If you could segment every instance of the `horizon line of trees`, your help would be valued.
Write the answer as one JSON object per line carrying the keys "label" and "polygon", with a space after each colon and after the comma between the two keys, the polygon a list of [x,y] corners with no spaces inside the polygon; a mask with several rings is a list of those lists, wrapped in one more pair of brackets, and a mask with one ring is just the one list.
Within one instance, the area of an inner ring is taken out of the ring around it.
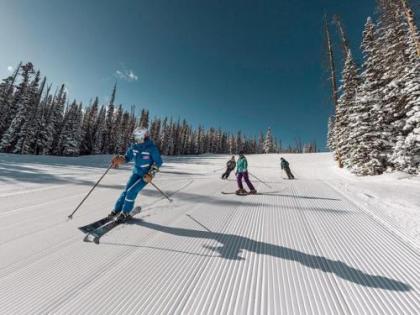
{"label": "horizon line of trees", "polygon": [[377,0],[378,14],[376,21],[369,17],[365,24],[361,46],[363,59],[361,65],[357,64],[352,55],[349,43],[340,19],[335,16],[333,21],[339,34],[343,62],[340,87],[338,87],[336,75],[337,69],[336,56],[333,42],[326,16],[324,22],[324,28],[332,95],[335,112],[328,120],[328,147],[334,153],[340,167],[345,167],[357,175],[376,175],[396,170],[414,174],[420,174],[420,47],[419,36],[415,23],[414,14],[406,0]]}
{"label": "horizon line of trees", "polygon": [[211,153],[226,153],[235,154],[242,150],[247,153],[310,152],[317,151],[316,143],[304,144],[299,140],[292,146],[283,149],[279,140],[274,137],[269,127],[265,135],[261,132],[258,137],[247,137],[239,131],[233,134],[212,127],[207,129],[202,126],[194,128],[185,120],[175,120],[171,117],[149,119],[149,110],[143,109],[137,118],[133,106],[129,112],[121,105],[115,106],[117,87],[115,82],[109,102],[101,105],[97,96],[86,108],[81,102],[74,100],[70,103],[64,83],[52,94],[52,85],[47,85],[45,77],[41,78],[41,72],[36,70],[31,62],[24,64],[20,63],[12,75],[4,79],[0,84],[0,152],[22,154],[73,156],[93,154],[123,154],[132,142],[132,132],[138,126],[148,128],[152,139],[164,155],[181,155]]}

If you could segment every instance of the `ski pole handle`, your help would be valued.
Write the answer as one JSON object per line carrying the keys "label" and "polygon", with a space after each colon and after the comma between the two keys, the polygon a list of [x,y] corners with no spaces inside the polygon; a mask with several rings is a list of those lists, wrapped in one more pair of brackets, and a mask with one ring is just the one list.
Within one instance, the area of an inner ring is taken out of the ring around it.
{"label": "ski pole handle", "polygon": [[165,193],[155,184],[152,182],[149,183],[157,190],[167,199],[168,199],[169,203],[170,202],[174,201]]}
{"label": "ski pole handle", "polygon": [[78,205],[74,211],[68,216],[68,219],[72,219],[74,214],[76,213],[81,206],[89,196],[92,192],[97,186],[109,171],[112,168],[113,164],[110,164],[110,165],[104,173],[95,184],[87,194]]}

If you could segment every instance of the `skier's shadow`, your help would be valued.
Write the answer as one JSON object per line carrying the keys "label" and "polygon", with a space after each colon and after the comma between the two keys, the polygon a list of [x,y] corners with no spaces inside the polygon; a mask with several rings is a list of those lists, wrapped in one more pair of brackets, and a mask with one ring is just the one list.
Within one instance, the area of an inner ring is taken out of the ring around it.
{"label": "skier's shadow", "polygon": [[207,249],[218,252],[222,258],[233,260],[244,260],[239,254],[244,250],[261,254],[298,262],[307,267],[320,270],[326,272],[332,273],[341,278],[366,287],[376,288],[394,291],[407,291],[411,290],[411,286],[400,281],[377,275],[371,275],[337,260],[333,260],[320,256],[309,254],[296,250],[282,246],[253,240],[249,238],[232,234],[220,233],[215,232],[174,227],[166,226],[137,219],[134,218],[130,223],[161,232],[178,236],[215,240],[223,245],[217,246],[205,246]]}

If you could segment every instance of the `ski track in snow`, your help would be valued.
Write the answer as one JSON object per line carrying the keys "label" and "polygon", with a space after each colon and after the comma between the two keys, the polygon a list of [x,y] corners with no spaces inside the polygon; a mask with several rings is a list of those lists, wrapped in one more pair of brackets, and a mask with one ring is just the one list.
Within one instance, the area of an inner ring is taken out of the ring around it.
{"label": "ski track in snow", "polygon": [[[220,176],[227,156],[213,156],[169,158],[155,182],[175,200],[170,204],[151,187],[146,187],[136,202],[144,208],[130,224],[120,225],[102,237],[99,245],[82,241],[84,235],[76,228],[105,216],[111,209],[130,173],[129,167],[111,171],[70,222],[65,219],[104,171],[110,157],[104,156],[69,158],[13,156],[1,154],[0,160],[0,219],[0,314],[420,314],[420,256],[418,248],[375,215],[380,204],[371,209],[368,204],[349,199],[347,194],[339,189],[342,178],[322,178],[303,169],[302,162],[314,155],[286,155],[298,180],[293,181],[283,180],[278,155],[249,156],[250,171],[271,184],[272,190],[250,177],[261,194],[253,196],[222,195],[220,191],[234,191],[237,185],[233,180],[221,181]],[[24,173],[10,171],[18,164]],[[317,159],[330,159],[328,155],[320,155]]]}

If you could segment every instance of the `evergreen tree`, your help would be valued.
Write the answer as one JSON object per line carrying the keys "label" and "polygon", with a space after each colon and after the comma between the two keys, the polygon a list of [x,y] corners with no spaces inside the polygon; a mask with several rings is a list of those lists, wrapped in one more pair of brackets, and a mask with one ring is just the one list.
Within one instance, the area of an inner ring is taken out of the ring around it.
{"label": "evergreen tree", "polygon": [[116,87],[117,87],[116,83],[115,83],[110,100],[108,106],[106,114],[105,125],[105,129],[103,135],[103,153],[114,153],[115,149],[115,137],[113,140],[113,130],[115,129],[114,122],[114,104],[116,93]]}
{"label": "evergreen tree", "polygon": [[97,120],[99,101],[96,97],[93,104],[87,108],[83,119],[82,128],[82,138],[80,152],[82,154],[92,154],[94,149],[95,141],[95,125]]}
{"label": "evergreen tree", "polygon": [[357,72],[357,68],[353,60],[350,50],[347,56],[342,75],[343,78],[341,87],[342,93],[337,104],[335,125],[336,145],[336,155],[339,165],[349,165],[349,154],[351,149],[349,145],[348,140],[351,130],[349,123],[349,118],[354,106],[356,91],[359,81]]}
{"label": "evergreen tree", "polygon": [[263,151],[265,153],[272,153],[273,151],[273,138],[271,128],[268,128],[264,142]]}
{"label": "evergreen tree", "polygon": [[101,106],[97,119],[94,126],[94,140],[93,153],[98,154],[105,153],[104,150],[104,142],[106,130],[106,110],[105,106]]}
{"label": "evergreen tree", "polygon": [[48,154],[50,151],[50,147],[48,147],[48,139],[50,134],[50,138],[52,138],[53,131],[49,122],[49,107],[52,102],[52,98],[50,94],[51,86],[52,85],[48,86],[45,94],[43,98],[40,102],[39,107],[35,121],[35,127],[34,125],[35,133],[34,140],[32,144],[32,149],[33,153],[37,155],[42,154]]}
{"label": "evergreen tree", "polygon": [[160,147],[160,141],[161,125],[161,121],[159,118],[155,118],[152,123],[151,125],[151,129],[150,134],[151,132],[151,138],[155,144],[159,147]]}
{"label": "evergreen tree", "polygon": [[331,115],[328,120],[328,127],[327,142],[327,146],[330,151],[335,151],[336,147],[336,140],[334,131],[335,125],[335,115]]}
{"label": "evergreen tree", "polygon": [[82,108],[74,101],[70,106],[66,112],[64,117],[63,124],[57,147],[57,152],[59,155],[70,156],[78,156],[80,152],[81,131],[82,113]]}
{"label": "evergreen tree", "polygon": [[[30,94],[30,109],[28,110],[29,118],[22,126],[21,133],[15,149],[16,153],[26,154],[35,153],[34,147],[37,140],[37,127],[39,126],[39,122],[37,120],[41,111],[41,101],[42,95],[46,82],[46,78],[44,78],[39,88],[40,72],[38,71],[33,81],[30,86],[28,93]],[[20,148],[20,152],[17,152],[18,148]]]}
{"label": "evergreen tree", "polygon": [[125,111],[122,117],[121,130],[121,135],[118,148],[118,153],[123,154],[127,149],[131,141],[131,135],[129,135],[131,127],[131,118],[130,114],[126,111]]}
{"label": "evergreen tree", "polygon": [[241,131],[238,131],[236,137],[235,141],[236,153],[239,153],[242,149],[243,151],[243,142],[242,135]]}
{"label": "evergreen tree", "polygon": [[122,142],[122,128],[123,112],[122,105],[119,105],[116,111],[115,118],[113,121],[113,127],[111,131],[110,137],[110,141],[109,152],[113,154],[118,153],[119,153]]}
{"label": "evergreen tree", "polygon": [[30,80],[31,76],[34,72],[32,63],[27,63],[21,67],[22,71],[21,74],[22,80],[17,89],[15,96],[14,105],[17,109],[15,114],[7,130],[4,134],[1,141],[0,146],[0,150],[6,152],[14,152],[18,153],[21,151],[21,147],[15,147],[20,138],[23,125],[29,120],[31,113],[31,98],[32,94],[29,92],[30,86]]}
{"label": "evergreen tree", "polygon": [[51,153],[58,154],[58,143],[61,132],[64,116],[64,110],[66,102],[67,97],[64,83],[60,88],[58,93],[52,105],[51,114],[49,118],[51,120],[53,132],[52,136]]}
{"label": "evergreen tree", "polygon": [[149,127],[149,111],[145,109],[144,108],[141,112],[141,114],[139,122],[139,127],[148,129]]}
{"label": "evergreen tree", "polygon": [[384,86],[383,75],[383,70],[380,52],[376,36],[375,26],[371,19],[368,17],[363,34],[362,49],[364,58],[363,71],[361,75],[361,83],[357,89],[357,95],[351,113],[349,113],[349,124],[350,132],[347,140],[351,149],[347,166],[349,166],[353,172],[359,175],[372,175],[382,173],[385,167],[385,156],[381,155],[384,145],[380,140],[380,132],[389,133],[387,129],[380,129],[374,122],[379,121],[382,114],[382,102],[383,96],[380,89]]}
{"label": "evergreen tree", "polygon": [[0,140],[4,133],[8,128],[16,113],[14,101],[15,84],[22,64],[20,63],[12,76],[7,77],[0,85],[0,114],[1,112],[0,119]]}
{"label": "evergreen tree", "polygon": [[[394,12],[397,16],[399,28],[399,41],[403,43],[405,49],[403,55],[405,56],[404,63],[401,69],[397,74],[396,83],[399,95],[397,106],[395,106],[395,120],[393,124],[397,131],[395,142],[389,162],[393,168],[410,173],[415,174],[420,172],[420,91],[420,60],[418,52],[419,42],[416,35],[417,33],[412,13],[405,1],[394,4]],[[396,88],[394,83],[394,93]]]}

